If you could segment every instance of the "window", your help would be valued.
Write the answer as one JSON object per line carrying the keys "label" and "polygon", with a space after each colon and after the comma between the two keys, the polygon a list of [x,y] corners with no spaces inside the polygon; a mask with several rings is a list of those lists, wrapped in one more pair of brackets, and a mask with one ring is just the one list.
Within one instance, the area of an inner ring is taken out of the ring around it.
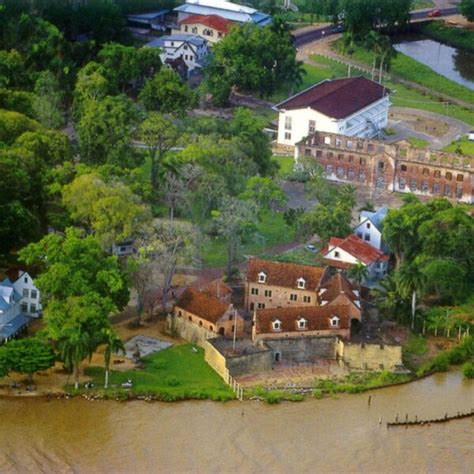
{"label": "window", "polygon": [[228,320],[231,321],[233,320],[233,314],[230,314]]}
{"label": "window", "polygon": [[281,360],[281,352],[277,352],[279,351],[275,352],[274,357],[274,361],[276,362],[280,362]]}
{"label": "window", "polygon": [[347,148],[351,149],[353,145],[353,142],[351,140],[347,140],[346,145]]}
{"label": "window", "polygon": [[329,158],[327,159],[332,159],[334,155],[333,154],[332,152],[328,152],[327,157]]}
{"label": "window", "polygon": [[361,157],[359,161],[360,163],[360,165],[365,165],[366,163],[366,159]]}
{"label": "window", "polygon": [[199,321],[199,326],[202,327],[203,325],[202,321]]}
{"label": "window", "polygon": [[370,241],[370,235],[369,233],[365,233],[364,238],[365,241]]}
{"label": "window", "polygon": [[357,235],[361,240],[363,236],[362,232],[357,232]]}
{"label": "window", "polygon": [[369,229],[371,228],[371,223],[369,222],[366,223],[366,228]]}
{"label": "window", "polygon": [[308,157],[312,155],[311,150],[310,148],[305,148],[305,156]]}
{"label": "window", "polygon": [[28,297],[29,295],[29,290],[27,289],[23,289],[23,297]]}
{"label": "window", "polygon": [[214,330],[212,324],[210,327],[210,331],[213,331]]}
{"label": "window", "polygon": [[434,183],[433,185],[432,192],[435,194],[439,194],[440,190],[440,185],[438,183]]}
{"label": "window", "polygon": [[382,171],[383,169],[384,171],[384,162],[380,161],[378,163],[378,170]]}
{"label": "window", "polygon": [[28,283],[28,278],[26,277],[24,277],[24,283]]}
{"label": "window", "polygon": [[434,178],[440,178],[441,176],[441,174],[439,170],[435,170],[434,173]]}
{"label": "window", "polygon": [[193,322],[192,321],[192,317],[190,316],[188,317],[189,321]]}
{"label": "window", "polygon": [[32,313],[36,313],[36,304],[31,304],[30,307],[30,312]]}
{"label": "window", "polygon": [[251,288],[251,294],[256,296],[257,294],[258,296],[259,292],[258,288]]}
{"label": "window", "polygon": [[429,169],[427,168],[423,168],[422,174],[426,176],[429,176],[430,172],[429,174]]}
{"label": "window", "polygon": [[357,143],[357,149],[362,149],[363,147],[363,142],[359,141]]}
{"label": "window", "polygon": [[325,136],[324,139],[324,143],[328,145],[332,144],[331,143],[331,137],[329,136]]}
{"label": "window", "polygon": [[37,299],[37,291],[35,290],[31,290],[31,295],[30,295],[32,299]]}
{"label": "window", "polygon": [[265,304],[263,303],[257,303],[257,309],[265,309]]}
{"label": "window", "polygon": [[192,29],[192,33],[195,34],[199,33],[198,32],[198,28],[197,27],[193,27]]}
{"label": "window", "polygon": [[374,151],[374,145],[372,144],[368,144],[368,151],[370,152]]}
{"label": "window", "polygon": [[287,132],[285,132],[285,140],[291,140],[291,133]]}
{"label": "window", "polygon": [[191,61],[194,61],[194,56],[193,55],[189,55],[191,56],[189,57]]}
{"label": "window", "polygon": [[337,147],[340,147],[342,143],[341,139],[337,138],[336,137],[335,144]]}
{"label": "window", "polygon": [[450,172],[446,172],[446,176],[445,174],[446,180],[452,180],[452,173]]}
{"label": "window", "polygon": [[184,30],[186,32],[188,32],[188,27],[189,26],[185,25]]}
{"label": "window", "polygon": [[331,175],[332,173],[332,165],[326,165],[326,175]]}
{"label": "window", "polygon": [[444,189],[444,195],[447,196],[451,196],[451,186],[447,184],[445,184]]}
{"label": "window", "polygon": [[416,179],[412,179],[414,180],[411,180],[410,188],[412,192],[416,191],[417,189],[417,183]]}
{"label": "window", "polygon": [[222,32],[218,32],[218,38],[222,38]]}
{"label": "window", "polygon": [[406,172],[407,170],[407,166],[405,165],[401,165],[401,171]]}
{"label": "window", "polygon": [[272,297],[272,291],[270,290],[265,290],[265,297]]}
{"label": "window", "polygon": [[399,180],[399,189],[404,190],[405,188],[406,183],[405,179],[400,177]]}
{"label": "window", "polygon": [[267,277],[265,273],[264,272],[260,272],[258,275],[258,282],[261,283],[265,283],[266,281],[266,277]]}
{"label": "window", "polygon": [[297,294],[290,294],[290,301],[297,301]]}
{"label": "window", "polygon": [[344,178],[344,168],[342,166],[338,166],[336,170],[336,173],[337,177],[342,178]]}
{"label": "window", "polygon": [[272,323],[272,327],[274,331],[281,331],[281,321],[277,320],[273,322]]}
{"label": "window", "polygon": [[338,160],[343,160],[344,158],[344,154],[338,154]]}
{"label": "window", "polygon": [[330,323],[331,327],[335,328],[339,327],[339,318],[336,316],[334,316],[330,318]]}
{"label": "window", "polygon": [[20,307],[22,312],[28,312],[28,307],[27,303],[21,303],[21,306]]}
{"label": "window", "polygon": [[309,133],[314,133],[316,129],[316,121],[312,120],[309,120],[309,128],[308,126]]}
{"label": "window", "polygon": [[250,306],[250,311],[254,311],[254,303],[251,303]]}
{"label": "window", "polygon": [[464,176],[462,174],[458,174],[456,180],[459,182],[463,182]]}
{"label": "window", "polygon": [[303,302],[306,303],[311,303],[311,297],[309,296],[303,296]]}
{"label": "window", "polygon": [[303,278],[299,278],[297,281],[297,287],[300,289],[304,289],[306,284],[306,282]]}
{"label": "window", "polygon": [[188,60],[188,55],[185,55],[185,60]]}
{"label": "window", "polygon": [[365,182],[366,178],[365,172],[361,170],[359,172],[359,177],[358,175],[359,182]]}
{"label": "window", "polygon": [[354,178],[354,172],[353,168],[349,168],[348,171],[348,176],[347,176],[349,180],[353,180]]}
{"label": "window", "polygon": [[348,159],[349,163],[355,162],[354,161],[354,157],[353,155],[349,155]]}
{"label": "window", "polygon": [[186,44],[184,47],[184,50],[188,50],[188,46]]}
{"label": "window", "polygon": [[303,319],[298,320],[297,322],[297,326],[299,330],[305,330],[306,328],[306,320],[302,318]]}
{"label": "window", "polygon": [[322,150],[317,150],[316,153],[316,157],[320,158],[321,156],[322,158]]}
{"label": "window", "polygon": [[292,130],[292,117],[288,116],[286,116],[285,119],[285,130]]}
{"label": "window", "polygon": [[336,258],[340,258],[340,252],[336,251],[334,253],[334,257]]}

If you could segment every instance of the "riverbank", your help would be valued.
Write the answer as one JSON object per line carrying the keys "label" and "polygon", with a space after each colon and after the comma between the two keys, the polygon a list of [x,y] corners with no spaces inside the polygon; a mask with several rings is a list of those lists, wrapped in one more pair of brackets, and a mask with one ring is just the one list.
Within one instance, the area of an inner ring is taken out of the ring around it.
{"label": "riverbank", "polygon": [[454,47],[464,49],[470,51],[474,51],[474,28],[472,29],[448,26],[438,21],[437,21],[426,24],[420,25],[418,30],[426,36]]}

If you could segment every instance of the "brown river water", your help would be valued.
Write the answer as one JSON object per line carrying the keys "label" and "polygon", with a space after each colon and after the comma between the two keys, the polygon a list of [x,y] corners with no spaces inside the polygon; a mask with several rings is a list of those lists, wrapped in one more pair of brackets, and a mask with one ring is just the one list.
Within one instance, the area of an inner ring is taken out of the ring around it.
{"label": "brown river water", "polygon": [[[397,413],[403,418],[407,412],[409,417],[432,418],[474,409],[474,382],[465,380],[456,372],[438,375],[413,383],[357,395],[347,395],[319,400],[271,405],[253,401],[224,403],[206,402],[148,403],[140,401],[125,403],[107,401],[10,399],[0,400],[0,472],[146,473],[151,472],[241,473],[360,472],[388,473],[447,472],[474,472],[474,421],[470,418],[431,426],[387,429],[385,422],[394,420]],[[369,393],[372,401],[368,407]]]}

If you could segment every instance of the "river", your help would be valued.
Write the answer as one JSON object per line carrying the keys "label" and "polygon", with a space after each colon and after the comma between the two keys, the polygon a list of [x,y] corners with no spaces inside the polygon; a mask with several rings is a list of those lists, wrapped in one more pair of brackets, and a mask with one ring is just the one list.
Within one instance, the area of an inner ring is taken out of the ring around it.
{"label": "river", "polygon": [[425,418],[442,416],[446,413],[466,412],[474,407],[474,382],[464,380],[458,372],[437,375],[414,383],[370,392],[372,400],[368,407],[368,393],[277,405],[268,405],[258,402],[227,403],[199,402],[166,403],[87,401],[81,399],[52,401],[28,399],[0,400],[0,472],[77,472],[81,473],[108,472],[118,473],[179,472],[239,472],[279,473],[306,472],[466,472],[471,472],[474,464],[474,423],[470,418],[427,427],[389,428],[378,423],[380,415],[384,421],[395,419],[395,415]]}
{"label": "river", "polygon": [[416,39],[414,40],[408,40],[394,45],[396,50],[426,65],[438,73],[457,83],[474,90],[474,53],[469,51],[454,48],[436,41],[429,39]]}

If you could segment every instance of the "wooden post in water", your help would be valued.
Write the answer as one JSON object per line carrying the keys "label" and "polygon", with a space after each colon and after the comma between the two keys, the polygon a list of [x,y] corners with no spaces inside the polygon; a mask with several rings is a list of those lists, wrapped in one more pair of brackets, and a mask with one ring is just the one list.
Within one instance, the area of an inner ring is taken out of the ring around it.
{"label": "wooden post in water", "polygon": [[368,406],[372,405],[371,404],[371,395],[369,395],[368,400]]}

